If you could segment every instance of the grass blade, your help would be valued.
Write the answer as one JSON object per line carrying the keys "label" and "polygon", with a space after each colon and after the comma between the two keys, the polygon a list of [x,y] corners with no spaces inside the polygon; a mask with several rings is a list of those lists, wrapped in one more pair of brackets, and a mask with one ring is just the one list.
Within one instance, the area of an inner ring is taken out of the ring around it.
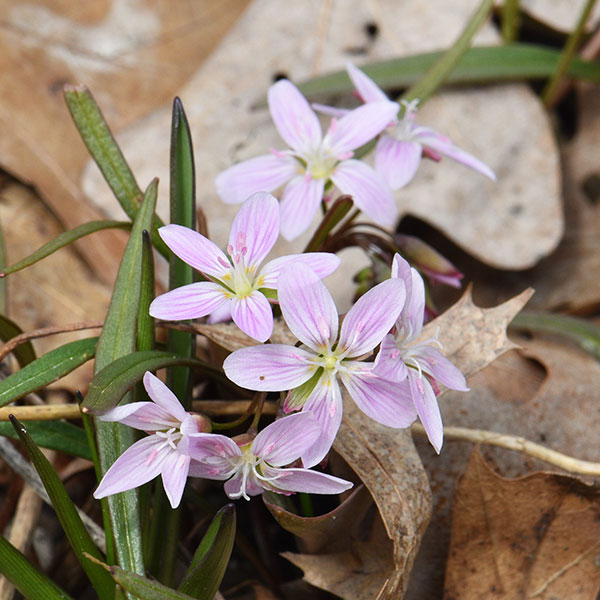
{"label": "grass blade", "polygon": [[[32,343],[28,341],[16,347],[12,352],[20,366],[23,367],[32,362],[37,358]],[[4,315],[0,315],[0,339],[5,342],[23,333],[23,330],[13,321]]]}

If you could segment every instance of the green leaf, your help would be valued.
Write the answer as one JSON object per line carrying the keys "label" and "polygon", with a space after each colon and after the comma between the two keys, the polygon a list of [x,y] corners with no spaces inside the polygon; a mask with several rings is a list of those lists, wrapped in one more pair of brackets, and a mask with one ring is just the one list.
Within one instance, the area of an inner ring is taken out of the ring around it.
{"label": "green leaf", "polygon": [[[133,221],[139,209],[139,203],[143,196],[132,172],[123,155],[90,91],[84,86],[67,85],[64,89],[64,94],[67,105],[74,122],[87,148],[115,196],[128,216]],[[155,247],[165,256],[169,256],[169,251],[157,232],[157,228],[163,225],[159,218],[155,215],[153,228],[149,224],[147,229],[152,232],[152,237]]]}
{"label": "green leaf", "polygon": [[[81,428],[68,422],[60,421],[30,421],[26,423],[27,429],[32,438],[37,445],[46,448],[63,452],[72,455],[81,457],[91,461],[92,456],[86,436],[85,431]],[[8,421],[0,422],[0,435],[15,439],[18,437],[12,425]]]}
{"label": "green leaf", "polygon": [[3,270],[0,274],[0,278],[25,268],[52,254],[58,250],[72,243],[81,238],[101,230],[114,228],[123,229],[130,229],[132,223],[128,222],[105,220],[99,220],[86,223],[68,231],[62,233],[41,247],[30,255]]}
{"label": "green leaf", "polygon": [[[452,84],[471,84],[494,83],[501,81],[517,81],[535,79],[544,79],[551,76],[556,70],[560,55],[560,50],[532,44],[511,44],[503,46],[485,46],[469,48],[445,81],[445,85]],[[432,52],[372,63],[360,68],[383,89],[407,88],[417,82],[423,75],[441,56],[442,52]],[[338,94],[351,92],[354,88],[345,71],[340,71],[312,79],[298,86],[301,92],[310,97]],[[583,60],[575,57],[570,64],[566,75],[572,78],[600,83],[600,63]]]}
{"label": "green leaf", "polygon": [[0,382],[0,407],[8,404],[61,378],[94,356],[98,338],[93,337],[68,343],[47,353],[39,358],[28,364],[20,370],[10,375]]}
{"label": "green leaf", "polygon": [[204,370],[208,374],[225,382],[225,377],[220,371],[198,359],[184,358],[167,351],[149,351],[135,352],[117,359],[95,375],[89,386],[87,395],[82,405],[82,411],[97,414],[102,414],[117,405],[123,396],[137,381],[141,380],[145,372],[175,365],[185,365]]}
{"label": "green leaf", "polygon": [[332,230],[346,215],[350,211],[354,204],[351,196],[347,195],[343,195],[338,198],[335,201],[327,211],[322,220],[322,221],[305,248],[304,252],[315,252],[320,250],[323,243],[326,239],[328,235]]}
{"label": "green leaf", "polygon": [[[97,348],[95,368],[96,375],[105,367],[120,357],[128,355],[135,350],[137,331],[137,320],[141,289],[143,231],[150,229],[157,198],[157,179],[147,188],[143,201],[135,218],[130,236],[118,272],[113,293]],[[105,517],[105,529],[112,532],[112,544],[107,538],[107,549],[109,560],[113,542],[119,564],[131,571],[144,573],[139,507],[135,489],[110,496],[102,504],[109,507]],[[134,441],[134,430],[119,423],[95,421],[99,464],[99,472],[102,476],[116,460]],[[110,527],[106,522],[107,517],[110,521]]]}
{"label": "green leaf", "polygon": [[[23,333],[23,330],[13,321],[4,315],[0,315],[0,339],[5,342]],[[28,341],[16,347],[12,352],[22,368],[36,359],[35,351],[31,342]]]}
{"label": "green leaf", "polygon": [[124,570],[117,566],[111,566],[110,571],[115,582],[119,584],[122,588],[140,600],[195,600],[192,596],[187,595],[175,590],[160,583],[134,573]]}
{"label": "green leaf", "polygon": [[136,346],[138,350],[152,350],[154,346],[154,320],[149,311],[149,307],[154,297],[155,280],[154,269],[154,260],[151,240],[147,230],[142,231],[142,261],[140,291],[137,322],[137,342]]}
{"label": "green leaf", "polygon": [[235,538],[236,524],[236,514],[234,504],[228,504],[217,512],[193,557],[192,562],[178,590],[200,600],[212,600],[216,595],[228,565]]}
{"label": "green leaf", "polygon": [[25,426],[12,416],[12,423],[27,451],[31,460],[43,483],[69,542],[77,558],[101,600],[111,600],[114,596],[114,585],[108,573],[100,566],[88,560],[83,556],[84,552],[102,561],[103,556],[93,542],[65,488],[55,470],[30,437]]}
{"label": "green leaf", "polygon": [[7,578],[24,597],[33,600],[37,599],[52,600],[72,600],[70,596],[63,591],[44,574],[31,564],[27,558],[4,537],[0,537],[0,573]]}

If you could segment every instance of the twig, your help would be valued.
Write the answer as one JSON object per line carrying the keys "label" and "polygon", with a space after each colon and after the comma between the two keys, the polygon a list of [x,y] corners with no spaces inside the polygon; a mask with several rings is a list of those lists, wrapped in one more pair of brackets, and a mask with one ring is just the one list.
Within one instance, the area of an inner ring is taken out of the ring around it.
{"label": "twig", "polygon": [[81,418],[80,408],[78,404],[59,404],[51,405],[43,404],[34,406],[8,406],[0,408],[0,421],[9,421],[8,415],[12,414],[18,419],[24,421],[40,421],[66,419],[76,419]]}
{"label": "twig", "polygon": [[[514,450],[541,460],[569,472],[584,475],[600,476],[600,464],[577,459],[545,447],[518,436],[514,436],[483,430],[449,426],[444,428],[444,436],[449,439],[487,444]],[[427,435],[423,425],[415,422],[412,426],[412,431],[421,435]]]}

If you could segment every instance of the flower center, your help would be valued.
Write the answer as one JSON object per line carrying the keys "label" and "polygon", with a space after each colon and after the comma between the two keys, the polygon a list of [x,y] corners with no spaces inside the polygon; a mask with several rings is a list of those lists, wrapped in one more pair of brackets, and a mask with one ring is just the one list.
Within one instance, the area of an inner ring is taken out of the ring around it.
{"label": "flower center", "polygon": [[179,442],[183,436],[183,435],[179,429],[179,427],[173,427],[165,431],[156,431],[155,434],[158,437],[164,439],[163,446],[166,445],[170,446],[172,449],[176,449]]}
{"label": "flower center", "polygon": [[245,235],[240,233],[236,241],[235,246],[228,245],[227,250],[231,258],[233,264],[233,268],[231,274],[231,288],[238,298],[241,299],[250,296],[257,287],[255,279],[255,265],[250,266],[246,265],[246,261],[247,249]]}
{"label": "flower center", "polygon": [[413,124],[419,101],[418,99],[415,99],[411,101],[402,100],[401,103],[404,109],[402,117],[395,122],[386,132],[390,136],[399,141],[411,141],[414,137],[413,132],[414,124]]}

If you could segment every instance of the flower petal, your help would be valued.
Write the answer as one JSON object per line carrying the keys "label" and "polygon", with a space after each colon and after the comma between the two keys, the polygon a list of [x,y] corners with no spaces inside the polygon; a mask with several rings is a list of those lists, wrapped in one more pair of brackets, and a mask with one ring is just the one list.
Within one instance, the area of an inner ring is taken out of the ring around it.
{"label": "flower petal", "polygon": [[229,245],[235,252],[239,252],[243,257],[244,265],[250,268],[259,266],[263,261],[275,243],[279,235],[279,208],[277,199],[271,194],[264,192],[256,192],[246,200],[238,212],[232,224],[229,237]]}
{"label": "flower petal", "polygon": [[298,459],[316,440],[320,434],[322,428],[310,412],[301,412],[277,420],[258,433],[252,444],[250,451],[275,467],[282,467]]}
{"label": "flower petal", "polygon": [[94,494],[94,498],[98,499],[135,488],[155,478],[160,472],[170,453],[177,451],[164,444],[164,440],[153,434],[138,441],[128,448],[113,464],[105,474]]}
{"label": "flower petal", "polygon": [[144,431],[152,431],[168,429],[179,426],[180,420],[175,418],[171,413],[158,406],[152,402],[135,402],[113,408],[105,414],[98,417],[101,421],[112,422],[119,422],[125,425]]}
{"label": "flower petal", "polygon": [[461,391],[469,391],[465,378],[461,371],[435,347],[422,345],[419,349],[418,359],[424,371],[430,375],[438,382],[444,385],[450,389]]}
{"label": "flower petal", "polygon": [[231,315],[233,320],[242,331],[251,337],[261,342],[265,342],[271,335],[273,330],[273,316],[271,307],[266,297],[260,292],[255,290],[252,294],[244,298],[240,298],[234,297],[231,302]]}
{"label": "flower petal", "polygon": [[241,162],[228,168],[220,173],[215,180],[216,190],[222,201],[229,204],[243,203],[251,194],[261,191],[271,192],[277,189],[291,179],[297,172],[297,162],[293,157],[283,154],[275,154],[264,155]]}
{"label": "flower petal", "polygon": [[405,428],[409,426],[415,421],[417,414],[412,400],[408,383],[404,382],[399,384],[386,381],[377,376],[368,365],[355,364],[345,372],[340,373],[340,378],[352,398],[362,412],[379,423],[396,428]]}
{"label": "flower petal", "polygon": [[240,497],[253,496],[259,495],[263,493],[264,489],[256,479],[251,475],[244,481],[242,474],[240,474],[235,476],[224,484],[224,490],[228,497],[232,499],[239,499]]}
{"label": "flower petal", "polygon": [[340,118],[351,112],[349,109],[345,109],[321,104],[319,103],[311,103],[311,107],[317,112],[326,115],[337,118]]}
{"label": "flower petal", "polygon": [[150,315],[156,318],[168,320],[181,320],[198,318],[209,314],[229,302],[228,295],[232,295],[224,287],[219,284],[211,282],[197,282],[177,288],[159,296],[153,300],[149,308]]}
{"label": "flower petal", "polygon": [[243,348],[232,353],[224,361],[223,368],[227,377],[241,387],[252,390],[263,391],[283,391],[297,387],[309,379],[316,370],[311,361],[314,355],[301,348],[280,344],[268,344]]}
{"label": "flower petal", "polygon": [[393,260],[392,267],[392,278],[398,278],[404,281],[408,291],[405,306],[398,320],[399,329],[404,329],[405,332],[411,339],[417,336],[421,331],[423,326],[425,311],[425,291],[424,282],[421,276],[414,268],[410,267],[409,263],[398,254],[396,254]]}
{"label": "flower petal", "polygon": [[186,482],[188,476],[190,461],[190,457],[178,452],[172,452],[168,457],[161,472],[163,487],[173,509],[177,508],[180,504]]}
{"label": "flower petal", "polygon": [[325,183],[323,179],[314,179],[304,175],[293,178],[283,191],[280,204],[281,234],[288,242],[297,237],[310,226],[317,211],[322,198]]}
{"label": "flower petal", "polygon": [[179,400],[167,385],[149,371],[144,374],[143,383],[146,391],[151,399],[159,406],[169,414],[174,416],[180,423],[184,421],[188,415]]}
{"label": "flower petal", "polygon": [[399,109],[399,104],[386,100],[382,102],[374,102],[363,105],[353,110],[338,120],[332,122],[326,138],[334,155],[341,157],[345,155],[376,137],[395,117]]}
{"label": "flower petal", "polygon": [[330,178],[339,189],[343,193],[352,195],[355,205],[378,224],[384,227],[393,225],[397,214],[396,204],[391,190],[381,177],[368,165],[358,160],[351,159],[341,162],[335,169]]}
{"label": "flower petal", "polygon": [[337,338],[339,318],[332,296],[316,274],[308,266],[299,263],[290,265],[281,272],[278,282],[278,297],[281,310],[287,325],[294,335],[302,342],[317,353],[330,346]]}
{"label": "flower petal", "polygon": [[411,369],[409,372],[408,379],[413,401],[420,419],[424,427],[430,442],[439,455],[443,442],[443,427],[441,415],[435,394],[431,386],[426,377],[418,375],[419,373]]}
{"label": "flower petal", "polygon": [[422,152],[422,147],[419,143],[412,141],[403,141],[395,139],[389,135],[382,135],[377,144],[375,151],[375,170],[380,173],[387,183],[394,190],[398,190],[410,182],[415,175],[421,160]]}
{"label": "flower petal", "polygon": [[388,279],[374,287],[358,299],[345,316],[342,324],[339,341],[339,348],[350,357],[359,356],[373,350],[386,336],[396,321],[404,305],[405,299],[405,287],[404,282],[398,279]]}
{"label": "flower petal", "polygon": [[234,466],[236,462],[242,454],[240,449],[234,441],[224,435],[208,433],[190,434],[187,438],[188,444],[186,450],[192,459],[189,470],[189,476],[200,477],[208,479],[221,480],[231,477]]}
{"label": "flower petal", "polygon": [[281,137],[293,149],[299,151],[314,149],[320,144],[322,136],[319,120],[307,101],[294,85],[290,81],[283,79],[271,86],[268,92],[268,102],[271,115]]}
{"label": "flower petal", "polygon": [[262,278],[261,283],[261,287],[276,289],[280,271],[287,265],[291,263],[302,263],[311,269],[320,278],[326,277],[336,270],[340,263],[340,259],[336,254],[325,252],[308,252],[310,253],[289,255],[277,258],[267,263],[263,268],[258,279]]}
{"label": "flower petal", "polygon": [[321,462],[330,450],[339,429],[342,417],[343,407],[340,387],[335,377],[328,372],[324,372],[305,404],[304,411],[310,411],[318,421],[322,432],[313,445],[301,455],[304,468],[309,468]]}
{"label": "flower petal", "polygon": [[179,225],[171,224],[158,229],[160,236],[169,248],[182,260],[200,272],[212,277],[220,278],[231,269],[230,262],[220,248],[211,241],[199,233],[189,228]]}
{"label": "flower petal", "polygon": [[347,72],[363,102],[378,102],[388,100],[386,94],[362,71],[349,62],[346,62],[346,68]]}
{"label": "flower petal", "polygon": [[408,374],[407,368],[402,359],[399,351],[395,343],[393,335],[387,335],[382,342],[380,350],[375,360],[373,368],[373,372],[380,377],[392,382],[399,383],[405,380]]}
{"label": "flower petal", "polygon": [[273,488],[285,491],[324,494],[338,494],[353,487],[352,483],[337,477],[308,469],[298,468],[289,468],[285,469],[273,468],[266,466],[264,469],[265,476],[277,478],[270,483]]}

